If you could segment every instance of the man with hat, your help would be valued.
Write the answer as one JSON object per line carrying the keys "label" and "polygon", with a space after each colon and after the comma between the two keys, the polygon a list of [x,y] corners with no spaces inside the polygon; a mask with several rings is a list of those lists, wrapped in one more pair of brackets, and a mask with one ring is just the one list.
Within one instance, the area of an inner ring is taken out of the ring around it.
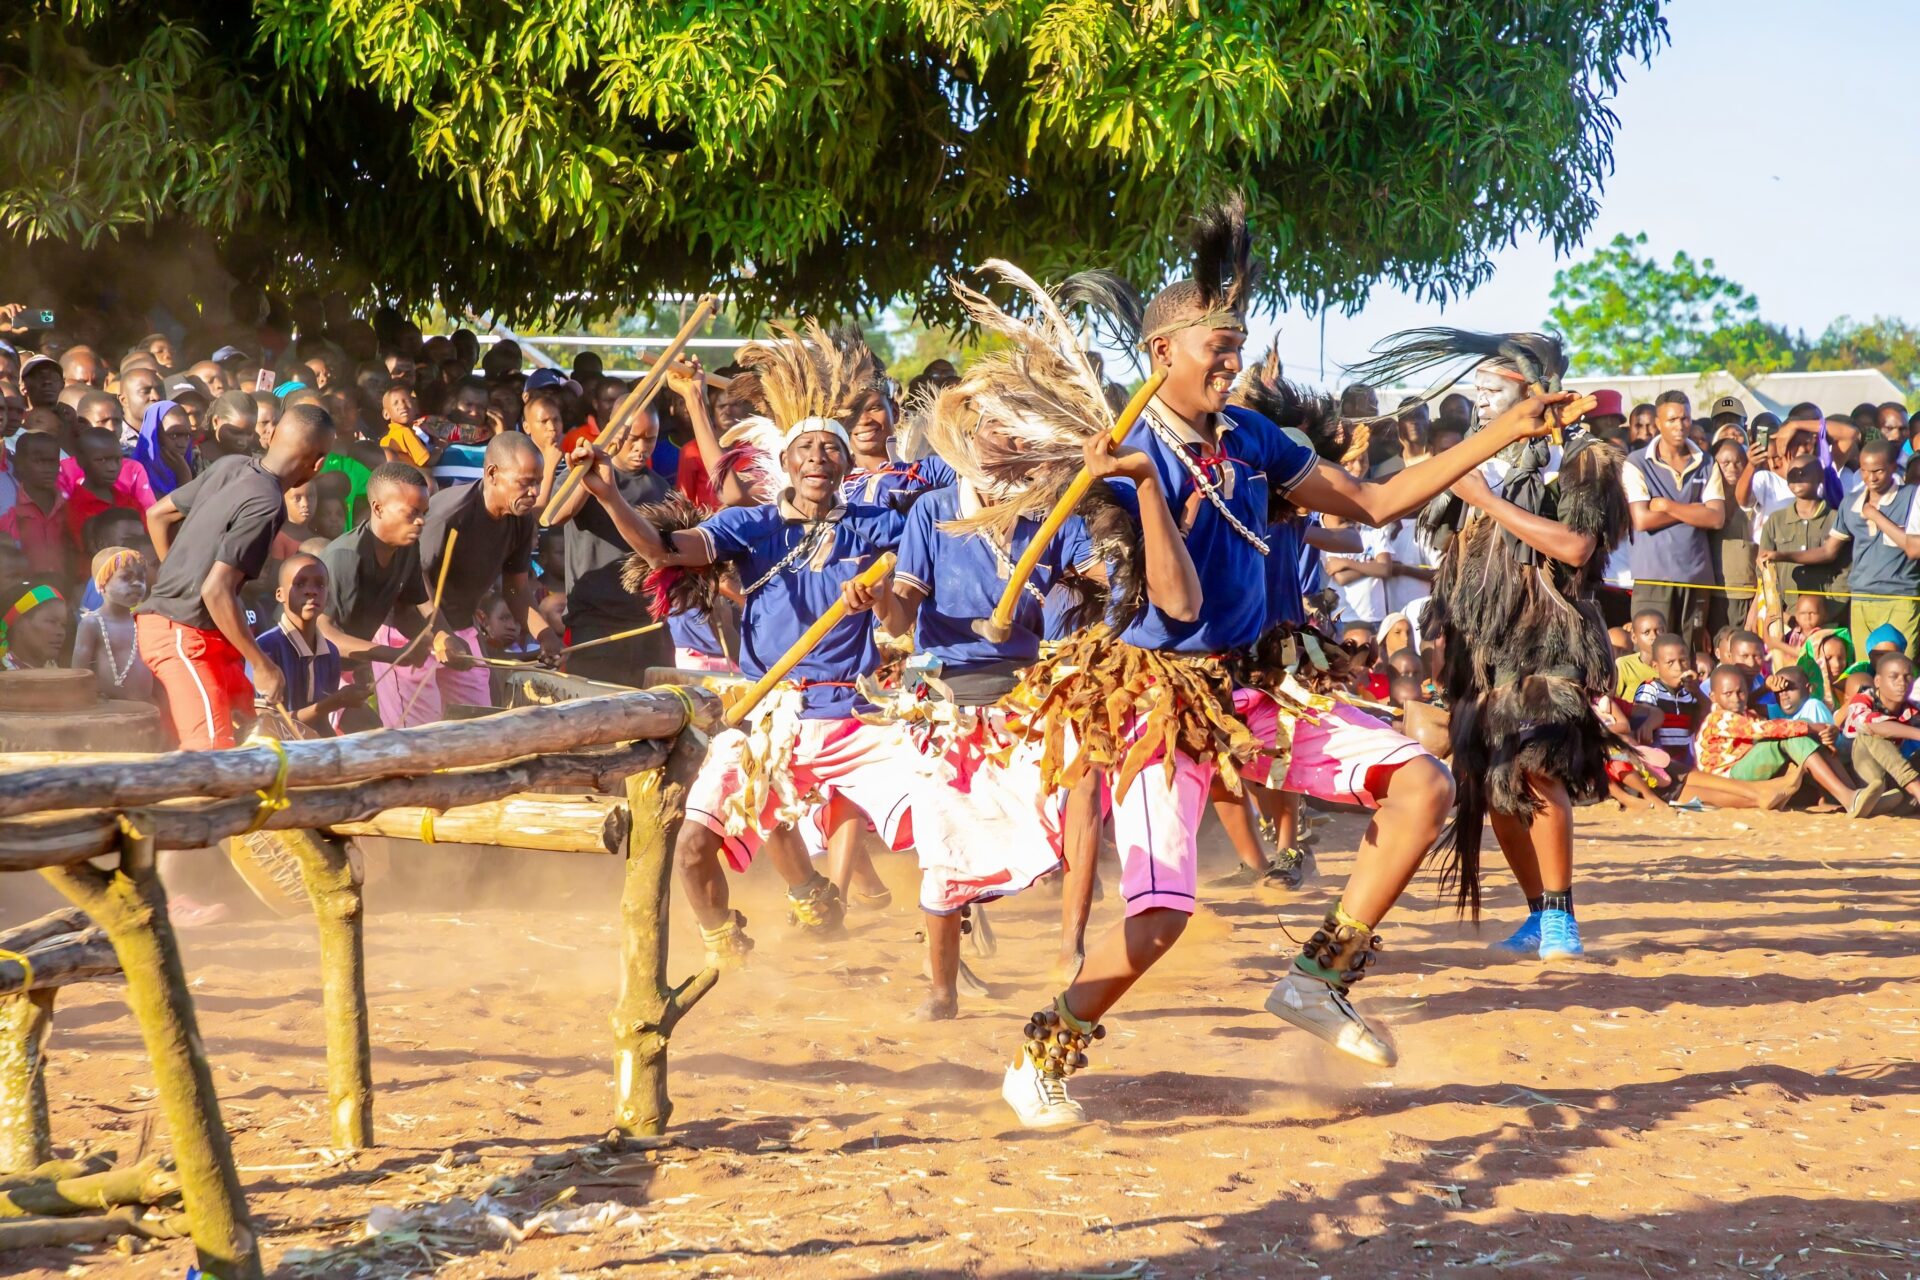
{"label": "man with hat", "polygon": [[1626,413],[1623,398],[1619,391],[1608,389],[1598,389],[1591,393],[1596,406],[1581,419],[1595,435],[1624,446],[1624,440],[1617,435],[1626,423]]}
{"label": "man with hat", "polygon": [[1729,427],[1736,429],[1744,441],[1747,415],[1745,405],[1737,396],[1725,395],[1712,402],[1709,415],[1711,423],[1711,440],[1716,443],[1723,437]]}
{"label": "man with hat", "polygon": [[65,385],[65,378],[60,362],[47,355],[34,355],[26,360],[20,371],[19,385],[26,398],[29,408],[55,409],[58,404]]}

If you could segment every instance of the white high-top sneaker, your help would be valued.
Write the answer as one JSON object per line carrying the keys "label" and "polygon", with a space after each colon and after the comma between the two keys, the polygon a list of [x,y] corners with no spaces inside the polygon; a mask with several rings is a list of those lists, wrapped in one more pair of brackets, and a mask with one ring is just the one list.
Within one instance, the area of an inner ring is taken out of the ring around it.
{"label": "white high-top sneaker", "polygon": [[1065,1079],[1042,1072],[1023,1049],[1004,1075],[1002,1095],[1024,1127],[1031,1129],[1052,1129],[1070,1127],[1084,1123],[1087,1119],[1084,1109],[1068,1095]]}
{"label": "white high-top sneaker", "polygon": [[1293,969],[1276,984],[1265,1003],[1268,1012],[1305,1030],[1345,1053],[1379,1067],[1392,1067],[1397,1061],[1397,1054],[1366,1022],[1355,1010],[1344,993],[1312,975]]}

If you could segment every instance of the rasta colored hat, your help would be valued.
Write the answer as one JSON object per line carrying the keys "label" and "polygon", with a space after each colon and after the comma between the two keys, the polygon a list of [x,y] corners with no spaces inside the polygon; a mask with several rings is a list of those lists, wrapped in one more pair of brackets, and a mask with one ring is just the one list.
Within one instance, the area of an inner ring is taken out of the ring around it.
{"label": "rasta colored hat", "polygon": [[1154,296],[1144,310],[1140,346],[1187,328],[1247,332],[1246,312],[1258,278],[1253,258],[1244,197],[1237,193],[1197,217],[1192,236],[1194,276],[1167,285]]}
{"label": "rasta colored hat", "polygon": [[55,602],[63,602],[64,598],[58,590],[48,584],[39,584],[29,587],[12,602],[0,618],[0,653],[7,651],[12,627],[42,605]]}

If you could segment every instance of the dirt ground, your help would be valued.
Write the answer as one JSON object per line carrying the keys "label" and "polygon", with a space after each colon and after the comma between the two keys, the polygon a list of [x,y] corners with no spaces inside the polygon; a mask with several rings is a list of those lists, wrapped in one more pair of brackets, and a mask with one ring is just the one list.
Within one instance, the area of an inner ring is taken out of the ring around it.
{"label": "dirt ground", "polygon": [[[1109,1019],[1110,1034],[1074,1087],[1096,1122],[1063,1134],[1016,1130],[996,1090],[1026,1014],[1046,1001],[1058,899],[1043,888],[995,909],[999,955],[971,961],[994,990],[946,1025],[904,1021],[920,994],[910,863],[885,861],[897,905],[855,918],[849,939],[826,947],[787,935],[766,872],[747,877],[741,902],[762,945],[751,973],[723,981],[674,1040],[675,1143],[653,1151],[607,1150],[617,867],[572,855],[413,855],[370,892],[369,959],[379,1148],[354,1156],[327,1151],[315,944],[305,922],[254,921],[191,934],[186,953],[203,1031],[270,1268],[284,1275],[1168,1276],[1911,1276],[1920,1271],[1920,987],[1920,822],[1797,815],[1623,815],[1607,808],[1581,821],[1579,908],[1592,958],[1559,966],[1496,964],[1483,949],[1522,909],[1504,872],[1490,875],[1489,918],[1479,934],[1438,901],[1426,876],[1385,929],[1386,956],[1357,999],[1397,1040],[1401,1065],[1381,1071],[1335,1056],[1260,1008],[1291,947],[1280,926],[1309,930],[1348,869],[1360,819],[1343,815],[1323,835],[1319,878],[1289,905],[1218,896],[1171,955]],[[52,1048],[53,1127],[61,1149],[165,1143],[137,1033],[111,984],[64,993]],[[0,1258],[0,1274],[180,1277],[193,1256],[183,1242],[134,1257],[77,1248]],[[17,876],[4,892],[9,917],[42,905]],[[698,952],[683,922],[675,971],[691,969]],[[1097,904],[1096,929],[1118,917],[1109,897]]]}

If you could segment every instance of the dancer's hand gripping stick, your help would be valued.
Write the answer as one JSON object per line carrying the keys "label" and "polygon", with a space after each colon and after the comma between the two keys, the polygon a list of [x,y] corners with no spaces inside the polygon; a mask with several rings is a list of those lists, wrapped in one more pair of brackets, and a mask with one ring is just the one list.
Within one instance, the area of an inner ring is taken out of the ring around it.
{"label": "dancer's hand gripping stick", "polygon": [[[729,726],[736,726],[748,716],[761,700],[837,626],[847,617],[849,610],[844,599],[837,599],[741,698],[725,710],[724,721]],[[886,552],[853,580],[865,587],[874,588],[892,572],[896,561],[895,553]]]}
{"label": "dancer's hand gripping stick", "polygon": [[[1083,467],[1060,496],[1015,566],[990,618],[973,620],[973,632],[992,643],[1002,643],[1009,638],[1021,593],[1049,544],[1089,490],[1092,482],[1092,475]],[[1116,446],[1123,442],[1165,380],[1166,374],[1162,371],[1154,374],[1139,388],[1123,409],[1110,433],[1111,442]]]}

